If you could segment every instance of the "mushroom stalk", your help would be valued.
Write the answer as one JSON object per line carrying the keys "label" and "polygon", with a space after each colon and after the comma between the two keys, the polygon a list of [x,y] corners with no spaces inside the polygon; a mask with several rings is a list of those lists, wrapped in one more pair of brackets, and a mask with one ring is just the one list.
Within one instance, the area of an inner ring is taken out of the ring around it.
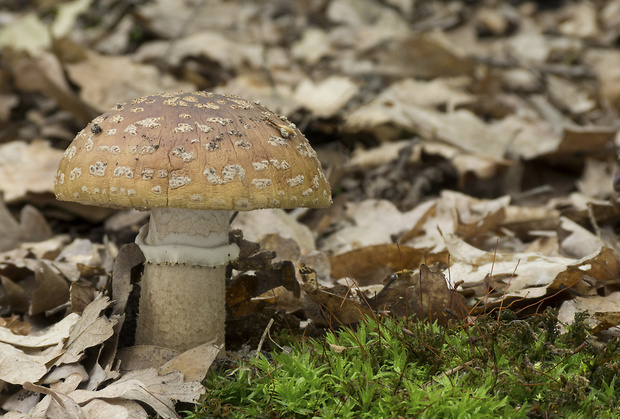
{"label": "mushroom stalk", "polygon": [[147,258],[141,282],[141,295],[135,344],[147,344],[167,347],[179,350],[185,350],[213,340],[218,344],[224,344],[225,324],[225,273],[228,262],[238,257],[239,249],[237,245],[228,243],[230,211],[192,210],[169,208],[154,208],[148,225],[142,227],[135,240]]}

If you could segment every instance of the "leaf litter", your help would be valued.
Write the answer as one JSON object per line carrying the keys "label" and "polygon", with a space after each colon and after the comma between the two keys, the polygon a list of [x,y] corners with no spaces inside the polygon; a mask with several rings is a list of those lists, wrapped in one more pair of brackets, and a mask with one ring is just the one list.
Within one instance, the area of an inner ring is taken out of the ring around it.
{"label": "leaf litter", "polygon": [[394,2],[335,0],[294,4],[226,1],[190,2],[171,8],[167,1],[139,2],[125,8],[121,2],[80,0],[43,3],[27,8],[14,4],[4,10],[0,38],[0,301],[0,408],[6,417],[40,417],[71,414],[77,417],[144,417],[152,413],[175,418],[175,402],[195,403],[203,390],[201,382],[213,362],[222,362],[221,348],[206,344],[181,354],[162,348],[133,346],[139,278],[143,257],[132,242],[145,217],[141,214],[59,203],[52,195],[53,175],[63,150],[78,130],[98,113],[128,99],[165,90],[200,89],[236,94],[260,102],[286,115],[306,132],[326,167],[334,194],[334,206],[323,210],[285,212],[278,210],[238,214],[232,239],[241,244],[242,256],[233,266],[227,297],[229,312],[226,350],[240,355],[258,344],[267,326],[313,335],[323,328],[356,323],[365,315],[413,316],[442,322],[462,320],[508,307],[525,317],[550,305],[558,308],[560,321],[569,324],[578,312],[587,311],[593,334],[605,339],[618,335],[619,258],[617,180],[618,113],[620,109],[620,55],[615,49],[620,19],[620,1],[544,4],[540,2]]}

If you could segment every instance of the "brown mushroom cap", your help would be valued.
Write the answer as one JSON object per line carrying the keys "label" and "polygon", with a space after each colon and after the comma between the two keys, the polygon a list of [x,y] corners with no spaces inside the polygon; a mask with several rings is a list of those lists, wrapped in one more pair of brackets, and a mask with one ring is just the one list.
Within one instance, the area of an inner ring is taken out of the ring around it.
{"label": "brown mushroom cap", "polygon": [[144,97],[122,104],[96,118],[77,135],[64,154],[57,172],[54,189],[58,199],[99,206],[144,208],[165,207],[224,210],[250,210],[262,208],[327,207],[331,202],[331,191],[315,152],[295,125],[259,104],[236,97],[203,92],[175,92]]}

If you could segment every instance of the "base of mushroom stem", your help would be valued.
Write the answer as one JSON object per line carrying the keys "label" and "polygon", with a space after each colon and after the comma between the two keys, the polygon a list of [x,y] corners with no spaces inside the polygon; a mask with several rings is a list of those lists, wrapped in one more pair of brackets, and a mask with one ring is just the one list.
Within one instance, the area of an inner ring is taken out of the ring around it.
{"label": "base of mushroom stem", "polygon": [[215,344],[223,345],[225,336],[225,276],[226,266],[208,267],[177,265],[160,265],[146,262],[141,282],[141,294],[136,335],[136,344],[161,346],[183,351],[214,340]]}

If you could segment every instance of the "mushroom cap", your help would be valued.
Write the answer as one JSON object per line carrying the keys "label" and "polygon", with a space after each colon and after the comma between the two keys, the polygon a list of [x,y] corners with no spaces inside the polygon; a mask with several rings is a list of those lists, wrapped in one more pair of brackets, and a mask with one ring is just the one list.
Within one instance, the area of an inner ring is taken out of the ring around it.
{"label": "mushroom cap", "polygon": [[62,157],[56,174],[54,190],[58,199],[92,205],[122,208],[130,207],[143,209],[161,207],[225,210],[250,210],[263,208],[325,207],[331,205],[331,191],[315,152],[307,140],[294,124],[257,103],[237,97],[199,91],[191,93],[173,92],[138,98],[122,104],[94,119],[86,128],[79,132]]}

